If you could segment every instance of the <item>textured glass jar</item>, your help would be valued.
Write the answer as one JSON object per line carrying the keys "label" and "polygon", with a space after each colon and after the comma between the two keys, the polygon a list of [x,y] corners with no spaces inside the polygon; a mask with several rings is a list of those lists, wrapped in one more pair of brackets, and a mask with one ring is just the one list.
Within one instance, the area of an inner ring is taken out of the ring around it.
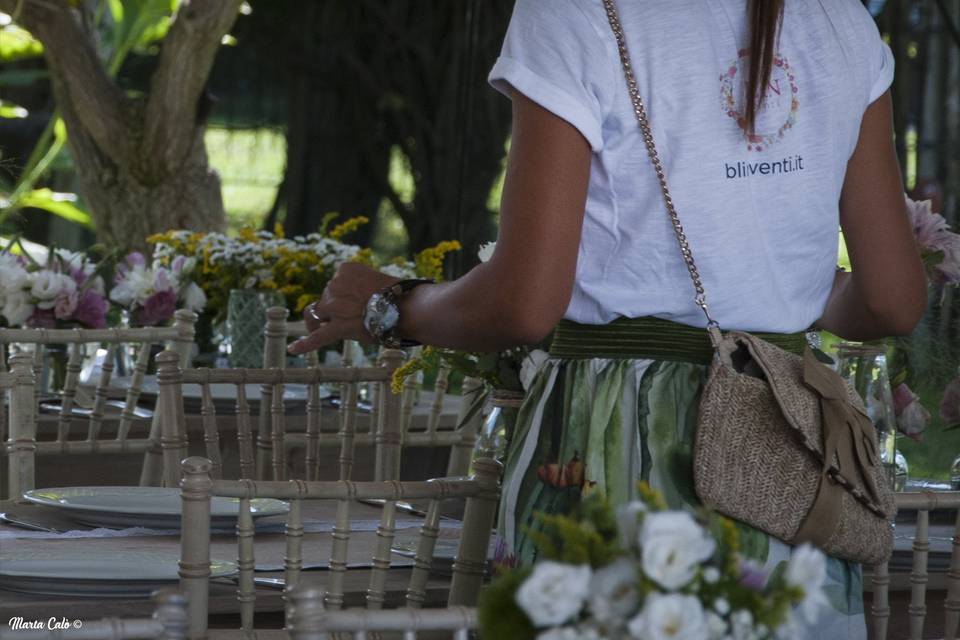
{"label": "textured glass jar", "polygon": [[481,458],[493,458],[503,463],[505,459],[507,448],[515,426],[519,410],[525,396],[522,392],[518,392],[502,390],[494,390],[491,395],[491,403],[492,409],[485,419],[478,434],[474,449],[474,460]]}
{"label": "textured glass jar", "polygon": [[258,368],[263,366],[264,329],[266,322],[266,310],[272,306],[285,306],[285,301],[281,295],[275,291],[234,289],[230,291],[228,302],[226,336],[229,346],[229,363],[231,367],[250,368]]}
{"label": "textured glass jar", "polygon": [[[891,489],[903,488],[906,483],[906,462],[896,449],[897,428],[893,400],[886,359],[886,347],[882,345],[873,345],[850,343],[840,343],[837,347],[837,372],[854,387],[864,401],[868,415],[877,433],[880,456],[880,461],[884,468]],[[903,464],[898,465],[898,455]]]}

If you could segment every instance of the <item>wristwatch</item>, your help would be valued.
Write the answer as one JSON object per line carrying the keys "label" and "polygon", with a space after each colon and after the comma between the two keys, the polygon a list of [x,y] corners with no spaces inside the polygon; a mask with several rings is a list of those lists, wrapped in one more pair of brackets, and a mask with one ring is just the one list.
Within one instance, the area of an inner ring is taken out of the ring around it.
{"label": "wristwatch", "polygon": [[366,330],[382,345],[388,348],[402,348],[420,345],[420,343],[412,340],[405,340],[396,335],[396,329],[399,323],[400,315],[397,300],[405,294],[420,285],[434,283],[433,279],[405,279],[397,282],[372,295],[367,302],[363,316],[363,324]]}

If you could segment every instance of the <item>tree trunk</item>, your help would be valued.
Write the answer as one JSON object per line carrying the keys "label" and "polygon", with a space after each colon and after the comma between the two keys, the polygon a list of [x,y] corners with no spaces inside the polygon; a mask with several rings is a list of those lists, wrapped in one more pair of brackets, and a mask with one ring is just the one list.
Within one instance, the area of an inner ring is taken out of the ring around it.
{"label": "tree trunk", "polygon": [[78,171],[80,190],[95,222],[99,241],[112,248],[146,250],[146,236],[176,227],[200,231],[223,229],[225,221],[219,178],[209,167],[204,142],[204,86],[222,37],[235,20],[240,0],[185,3],[180,7],[165,38],[147,96],[130,99],[108,75],[94,47],[85,22],[67,4],[35,0],[0,0],[0,10],[11,13],[44,44],[44,53],[50,73],[53,92],[67,131],[69,148]]}

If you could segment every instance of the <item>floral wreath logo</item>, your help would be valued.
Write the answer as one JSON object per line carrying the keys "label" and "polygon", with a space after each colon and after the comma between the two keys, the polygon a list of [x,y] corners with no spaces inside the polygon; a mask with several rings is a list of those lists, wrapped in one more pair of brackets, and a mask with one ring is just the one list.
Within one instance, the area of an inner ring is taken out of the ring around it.
{"label": "floral wreath logo", "polygon": [[737,108],[736,99],[736,92],[741,84],[734,81],[740,72],[739,63],[750,55],[749,49],[740,49],[738,53],[738,60],[731,62],[728,69],[720,75],[721,89],[721,105],[725,113],[738,124],[747,142],[747,151],[762,151],[783,139],[786,133],[795,125],[799,108],[798,89],[795,73],[784,55],[776,54],[773,61],[773,73],[788,81],[790,93],[790,107],[784,121],[773,132],[757,132],[751,135],[747,131],[745,117]]}

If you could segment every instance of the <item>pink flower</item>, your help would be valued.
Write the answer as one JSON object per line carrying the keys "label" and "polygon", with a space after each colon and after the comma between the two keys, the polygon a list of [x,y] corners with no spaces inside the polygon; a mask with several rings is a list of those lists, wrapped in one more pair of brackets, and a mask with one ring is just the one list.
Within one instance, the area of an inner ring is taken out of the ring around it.
{"label": "pink flower", "polygon": [[53,308],[56,319],[61,320],[70,320],[77,306],[79,297],[78,292],[75,290],[67,292],[63,292],[57,297]]}
{"label": "pink flower", "polygon": [[739,568],[740,575],[738,581],[740,585],[757,592],[762,592],[769,576],[761,565],[751,560],[741,560]]}
{"label": "pink flower", "polygon": [[928,200],[918,202],[906,197],[906,203],[917,244],[925,256],[939,252],[943,252],[943,259],[932,267],[930,274],[931,279],[937,282],[949,284],[960,283],[960,235],[952,232],[944,217],[932,211],[932,202]]}
{"label": "pink flower", "polygon": [[947,384],[939,408],[939,413],[942,420],[948,425],[960,424],[960,377]]}
{"label": "pink flower", "polygon": [[97,329],[106,327],[106,323],[107,303],[105,297],[91,289],[87,289],[80,297],[73,315],[74,320],[90,328]]}
{"label": "pink flower", "polygon": [[906,384],[902,383],[893,388],[892,392],[894,405],[894,411],[897,418],[897,428],[903,434],[919,442],[931,419],[931,413],[920,403],[919,398]]}
{"label": "pink flower", "polygon": [[176,307],[176,293],[170,289],[157,291],[145,300],[142,307],[138,308],[134,313],[134,321],[143,326],[152,326],[161,324],[167,321],[172,317]]}

